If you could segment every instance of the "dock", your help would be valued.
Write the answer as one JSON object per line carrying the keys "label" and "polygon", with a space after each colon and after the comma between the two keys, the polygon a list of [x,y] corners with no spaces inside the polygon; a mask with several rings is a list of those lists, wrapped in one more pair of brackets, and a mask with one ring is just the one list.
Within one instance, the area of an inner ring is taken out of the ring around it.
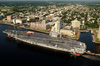
{"label": "dock", "polygon": [[79,29],[77,40],[79,40],[80,35],[80,31]]}
{"label": "dock", "polygon": [[95,30],[91,30],[92,42],[95,42],[94,31]]}

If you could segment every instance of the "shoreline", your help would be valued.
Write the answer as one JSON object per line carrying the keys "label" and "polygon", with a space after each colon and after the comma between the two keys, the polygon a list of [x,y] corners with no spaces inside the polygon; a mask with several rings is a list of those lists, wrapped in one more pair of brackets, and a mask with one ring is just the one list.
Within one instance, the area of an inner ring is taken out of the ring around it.
{"label": "shoreline", "polygon": [[[39,32],[40,33],[49,34],[49,31],[48,33],[46,32],[41,31],[32,29],[26,28],[22,28],[25,29],[32,31]],[[15,25],[3,23],[0,22],[1,25],[5,25],[14,26],[18,27],[19,26],[17,25]],[[20,28],[21,28],[23,27],[19,27]]]}
{"label": "shoreline", "polygon": [[[49,32],[45,32],[41,30],[32,29],[24,27],[23,29],[28,29],[26,30],[37,32],[45,34],[49,34]],[[75,39],[75,37],[66,37],[68,38],[76,40],[79,40],[80,34],[82,32],[86,32],[86,30],[79,30]],[[18,26],[18,25],[9,24],[5,23],[2,23],[0,22],[1,25],[6,25],[11,26],[15,27],[14,26],[18,27]],[[93,31],[94,37],[94,41],[96,44],[100,44],[100,42],[97,42],[96,37],[94,30]],[[19,28],[23,28],[21,27],[19,27]],[[89,30],[89,29],[88,28],[88,30]],[[91,30],[92,30],[92,29],[91,28]]]}
{"label": "shoreline", "polygon": [[1,23],[0,21],[0,24],[4,25],[15,26],[17,25],[6,24],[8,23]]}
{"label": "shoreline", "polygon": [[[37,32],[47,34],[49,34],[49,32],[45,32],[45,30],[39,30],[28,28],[24,27],[24,28],[23,27],[19,27],[20,28],[27,29],[27,30]],[[68,38],[76,40],[78,40],[80,36],[80,32],[84,31],[83,32],[85,31],[83,30],[79,30],[76,36],[77,37],[66,37]],[[9,24],[5,23],[1,23],[0,21],[0,24],[5,25],[14,26],[18,27],[18,26],[18,25]]]}
{"label": "shoreline", "polygon": [[[19,27],[20,28],[27,29],[27,30],[37,32],[47,34],[49,34],[49,32],[45,32],[41,30],[37,30],[24,27],[24,28],[23,27]],[[9,24],[5,23],[2,23],[0,22],[1,25],[6,25],[11,26],[15,27],[14,26],[18,27],[18,26],[18,25]],[[77,38],[70,37],[66,37],[72,39],[77,40]],[[75,36],[78,37],[78,36],[79,35]]]}

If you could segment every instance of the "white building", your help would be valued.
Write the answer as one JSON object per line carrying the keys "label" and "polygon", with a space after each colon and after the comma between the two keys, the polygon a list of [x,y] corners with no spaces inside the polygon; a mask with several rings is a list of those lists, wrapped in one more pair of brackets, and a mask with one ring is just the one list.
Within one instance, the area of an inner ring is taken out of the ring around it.
{"label": "white building", "polygon": [[15,24],[19,24],[17,23],[22,24],[23,23],[22,19],[13,19],[13,23]]}
{"label": "white building", "polygon": [[30,21],[30,18],[27,18],[27,21]]}
{"label": "white building", "polygon": [[80,20],[79,22],[76,18],[75,20],[71,21],[72,25],[73,28],[77,28],[80,29]]}
{"label": "white building", "polygon": [[61,23],[59,19],[58,21],[56,21],[54,26],[53,26],[51,30],[52,32],[56,32],[59,33],[60,32],[61,24],[59,23]]}
{"label": "white building", "polygon": [[5,14],[3,13],[0,14],[4,17],[2,18],[5,18]]}
{"label": "white building", "polygon": [[82,21],[82,25],[84,25],[84,21]]}

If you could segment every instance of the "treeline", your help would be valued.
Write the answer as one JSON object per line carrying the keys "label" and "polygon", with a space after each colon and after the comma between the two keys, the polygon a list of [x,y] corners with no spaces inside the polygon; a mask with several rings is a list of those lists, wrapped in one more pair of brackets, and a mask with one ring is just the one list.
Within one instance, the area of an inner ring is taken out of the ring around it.
{"label": "treeline", "polygon": [[29,1],[27,2],[26,0],[25,2],[21,1],[17,2],[19,1],[15,2],[17,1],[13,2],[0,2],[0,6],[6,6],[4,5],[9,6],[26,6],[27,3],[27,5],[36,6],[46,6],[50,5],[49,2],[45,2],[43,1],[44,2],[36,1],[38,2],[34,1],[31,1],[33,2]]}

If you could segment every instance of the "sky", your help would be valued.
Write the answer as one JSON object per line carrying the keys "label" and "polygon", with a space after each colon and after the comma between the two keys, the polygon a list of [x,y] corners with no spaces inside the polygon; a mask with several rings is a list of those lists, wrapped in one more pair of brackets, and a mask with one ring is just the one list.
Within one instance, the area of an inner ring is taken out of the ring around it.
{"label": "sky", "polygon": [[[92,1],[96,2],[96,1],[100,2],[100,0],[47,0],[50,1]],[[45,0],[0,0],[1,1],[47,1]]]}

